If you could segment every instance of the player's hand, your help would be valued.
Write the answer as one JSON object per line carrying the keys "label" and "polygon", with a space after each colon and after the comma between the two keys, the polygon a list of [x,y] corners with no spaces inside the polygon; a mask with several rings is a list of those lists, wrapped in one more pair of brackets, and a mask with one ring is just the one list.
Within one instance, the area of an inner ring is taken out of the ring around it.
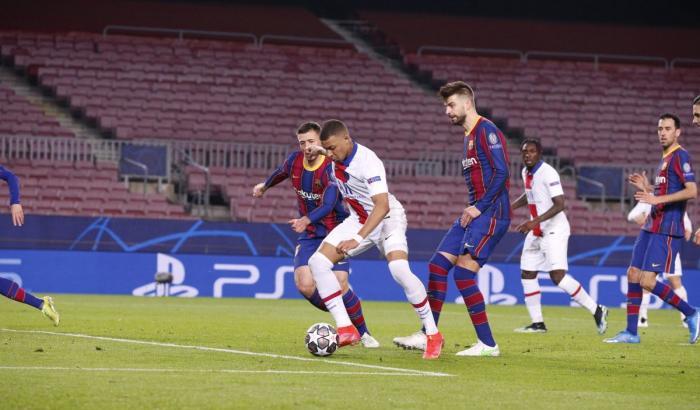
{"label": "player's hand", "polygon": [[648,214],[646,213],[642,213],[638,215],[637,216],[634,220],[634,222],[641,226],[642,226],[645,224]]}
{"label": "player's hand", "polygon": [[685,241],[689,241],[693,235],[693,234],[692,230],[687,230],[687,228],[684,232],[684,237]]}
{"label": "player's hand", "polygon": [[353,249],[358,248],[359,244],[356,240],[352,239],[348,240],[346,240],[341,242],[337,245],[336,250],[339,254],[342,254],[347,255],[348,252]]}
{"label": "player's hand", "polygon": [[462,227],[466,227],[471,221],[481,215],[481,213],[475,206],[471,206],[464,209],[462,215],[460,219],[460,223]]}
{"label": "player's hand", "polygon": [[253,189],[253,197],[257,198],[261,198],[264,194],[265,190],[265,184],[263,183],[258,183]]}
{"label": "player's hand", "polygon": [[650,186],[646,175],[646,171],[643,171],[641,174],[635,173],[630,174],[627,181],[638,189],[642,191],[651,191],[651,186]]}
{"label": "player's hand", "polygon": [[700,227],[695,233],[693,239],[693,241],[696,245],[700,245]]}
{"label": "player's hand", "polygon": [[516,230],[521,233],[526,234],[535,228],[535,227],[538,223],[537,221],[533,220],[529,220],[524,222],[516,227]]}
{"label": "player's hand", "polygon": [[297,233],[301,233],[305,231],[306,227],[311,223],[310,219],[306,216],[296,219],[292,219],[287,222],[291,225],[292,230],[293,230]]}
{"label": "player's hand", "polygon": [[24,222],[24,216],[23,209],[21,205],[22,204],[14,204],[12,205],[11,206],[11,214],[14,227],[15,226],[22,226]]}
{"label": "player's hand", "polygon": [[310,145],[305,148],[305,153],[311,155],[317,154],[321,154],[325,155],[326,154],[326,150],[321,146],[315,145]]}
{"label": "player's hand", "polygon": [[660,202],[658,197],[654,196],[654,194],[644,191],[640,191],[634,194],[634,196],[637,201],[649,204],[653,206],[654,205],[658,205]]}

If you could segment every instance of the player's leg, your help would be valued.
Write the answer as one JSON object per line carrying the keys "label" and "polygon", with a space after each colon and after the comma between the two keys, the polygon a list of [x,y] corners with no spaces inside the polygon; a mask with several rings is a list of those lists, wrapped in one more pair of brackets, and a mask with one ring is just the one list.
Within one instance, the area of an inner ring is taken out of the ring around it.
{"label": "player's leg", "polygon": [[309,265],[319,293],[326,307],[334,318],[339,336],[339,346],[344,346],[359,343],[361,336],[355,328],[346,310],[342,297],[342,290],[339,282],[332,270],[334,265],[343,258],[343,255],[338,254],[334,245],[324,242],[319,249],[313,254],[309,260]]}
{"label": "player's leg", "polygon": [[378,341],[372,337],[367,327],[363,313],[361,301],[349,284],[348,280],[349,272],[349,263],[344,263],[334,265],[334,272],[340,284],[343,295],[343,301],[351,321],[361,336],[361,342],[364,347],[371,348],[375,348],[379,347]]}
{"label": "player's leg", "polygon": [[60,321],[60,317],[54,306],[53,299],[48,296],[41,298],[39,298],[28,292],[27,292],[15,282],[4,277],[0,277],[0,294],[8,298],[33,307],[39,310],[56,325],[57,327]]}
{"label": "player's leg", "polygon": [[308,261],[320,244],[322,239],[310,239],[301,239],[295,249],[294,262],[294,278],[297,289],[307,301],[320,310],[328,311],[318,291],[310,269],[308,265]]}
{"label": "player's leg", "polygon": [[521,270],[521,281],[523,288],[525,304],[531,319],[530,325],[514,329],[515,332],[520,333],[546,333],[547,330],[543,318],[541,303],[541,291],[537,277],[538,273],[537,271],[533,271]]}
{"label": "player's leg", "polygon": [[639,312],[642,296],[642,288],[640,283],[641,277],[641,269],[644,265],[644,263],[650,242],[651,234],[642,230],[639,234],[633,247],[630,265],[627,271],[627,280],[628,284],[627,295],[627,304],[626,308],[627,316],[627,324],[626,329],[621,331],[613,337],[603,340],[607,343],[639,343],[640,341],[637,331]]}
{"label": "player's leg", "polygon": [[376,244],[381,253],[386,257],[392,278],[402,287],[408,301],[412,305],[422,324],[426,335],[426,344],[423,359],[437,359],[440,355],[444,340],[439,332],[431,310],[426,289],[422,281],[412,272],[408,259],[408,245],[406,235],[407,221],[404,208],[392,208],[387,219],[383,221],[376,239]]}
{"label": "player's leg", "polygon": [[662,282],[656,280],[656,273],[668,272],[672,275],[675,271],[675,260],[682,243],[682,238],[673,237],[666,235],[652,234],[650,241],[653,246],[650,246],[649,256],[646,261],[642,275],[641,282],[641,286],[645,289],[653,293],[664,301],[678,310],[686,316],[686,320],[690,333],[690,343],[694,344],[700,335],[700,313],[677,295],[670,286]]}
{"label": "player's leg", "polygon": [[520,263],[521,273],[521,283],[523,287],[524,299],[526,307],[531,318],[530,325],[515,329],[514,331],[520,333],[545,333],[547,330],[544,322],[541,305],[541,291],[538,279],[537,280],[538,271],[547,270],[545,255],[541,248],[541,238],[535,236],[531,231],[526,237],[523,246]]}
{"label": "player's leg", "polygon": [[[429,261],[428,299],[434,321],[437,326],[442,308],[445,300],[447,288],[447,280],[449,272],[453,267],[461,250],[461,243],[464,233],[464,229],[459,224],[458,219],[443,237],[435,252]],[[392,340],[394,344],[405,349],[414,349],[425,350],[427,338],[425,334],[425,328],[408,336],[396,337]]]}
{"label": "player's leg", "polygon": [[441,311],[445,300],[447,288],[447,281],[449,272],[455,265],[458,256],[461,252],[461,242],[464,235],[464,230],[459,223],[459,219],[457,219],[443,237],[434,254],[429,261],[429,272],[428,293],[431,310],[436,324],[438,323]]}
{"label": "player's leg", "polygon": [[648,317],[648,308],[650,301],[650,292],[644,290],[640,306],[639,312],[638,327],[643,327],[645,328],[649,326]]}
{"label": "player's leg", "polygon": [[307,266],[301,266],[295,269],[294,273],[295,285],[302,296],[312,305],[322,311],[328,311],[316,287],[310,268]]}
{"label": "player's leg", "polygon": [[606,307],[597,304],[590,296],[578,281],[562,269],[550,271],[550,277],[555,284],[561,289],[565,291],[576,303],[585,308],[591,313],[595,321],[599,334],[604,334],[607,329],[607,319],[608,311]]}
{"label": "player's leg", "polygon": [[478,338],[478,342],[470,348],[456,354],[462,356],[497,356],[501,354],[493,337],[487,315],[485,302],[476,280],[479,269],[486,263],[493,249],[508,230],[510,220],[498,220],[494,218],[477,218],[468,225],[463,240],[463,254],[459,256],[454,271],[454,280],[467,308],[471,320]]}
{"label": "player's leg", "polygon": [[[675,260],[675,268],[673,273],[664,272],[664,279],[667,279],[671,287],[676,294],[684,301],[688,302],[688,297],[686,288],[682,285],[682,266],[681,262],[680,253],[678,253]],[[688,326],[685,322],[685,315],[682,313],[680,313],[682,322],[684,326]]]}

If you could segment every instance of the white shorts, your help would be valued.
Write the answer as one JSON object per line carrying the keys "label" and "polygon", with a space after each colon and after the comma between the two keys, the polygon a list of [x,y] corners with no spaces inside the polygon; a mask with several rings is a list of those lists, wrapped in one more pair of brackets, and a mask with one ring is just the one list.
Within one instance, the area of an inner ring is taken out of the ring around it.
{"label": "white shorts", "polygon": [[569,234],[564,234],[550,233],[540,237],[535,236],[532,232],[529,232],[524,243],[521,256],[520,268],[525,271],[544,272],[550,272],[554,270],[568,270],[568,259],[567,255]]}
{"label": "white shorts", "polygon": [[[392,208],[389,213],[376,229],[360,243],[358,247],[348,252],[348,256],[354,256],[359,255],[373,246],[377,246],[380,252],[385,256],[389,253],[395,251],[403,251],[408,253],[408,248],[406,235],[407,225],[407,220],[405,212],[402,208]],[[356,214],[352,214],[329,233],[323,241],[334,247],[335,247],[341,242],[352,238],[363,226],[355,215]]]}
{"label": "white shorts", "polygon": [[674,273],[670,273],[666,272],[662,274],[664,279],[668,279],[670,277],[682,277],[682,265],[680,256],[680,252],[679,252],[676,257],[675,264]]}

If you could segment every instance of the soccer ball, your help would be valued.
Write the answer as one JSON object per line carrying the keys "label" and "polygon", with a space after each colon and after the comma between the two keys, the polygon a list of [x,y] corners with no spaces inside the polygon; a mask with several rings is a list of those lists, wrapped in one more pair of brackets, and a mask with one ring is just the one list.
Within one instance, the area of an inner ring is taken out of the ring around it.
{"label": "soccer ball", "polygon": [[328,356],[334,353],[338,347],[338,336],[334,327],[326,323],[316,323],[307,330],[305,338],[305,345],[310,353],[316,356]]}

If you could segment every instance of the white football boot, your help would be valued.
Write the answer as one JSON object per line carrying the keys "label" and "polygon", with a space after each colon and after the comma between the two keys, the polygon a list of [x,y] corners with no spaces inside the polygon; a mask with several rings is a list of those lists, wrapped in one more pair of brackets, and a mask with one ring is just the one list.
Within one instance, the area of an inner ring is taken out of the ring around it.
{"label": "white football boot", "polygon": [[392,340],[394,344],[405,349],[412,350],[426,350],[427,338],[426,334],[421,331],[415,333],[408,336],[402,337],[396,337]]}
{"label": "white football boot", "polygon": [[498,345],[492,347],[486,345],[480,341],[479,341],[467,349],[456,353],[457,356],[466,356],[489,357],[495,357],[500,356],[500,351]]}
{"label": "white football boot", "polygon": [[378,348],[380,347],[380,343],[372,336],[368,333],[364,333],[361,338],[361,344],[366,348]]}

